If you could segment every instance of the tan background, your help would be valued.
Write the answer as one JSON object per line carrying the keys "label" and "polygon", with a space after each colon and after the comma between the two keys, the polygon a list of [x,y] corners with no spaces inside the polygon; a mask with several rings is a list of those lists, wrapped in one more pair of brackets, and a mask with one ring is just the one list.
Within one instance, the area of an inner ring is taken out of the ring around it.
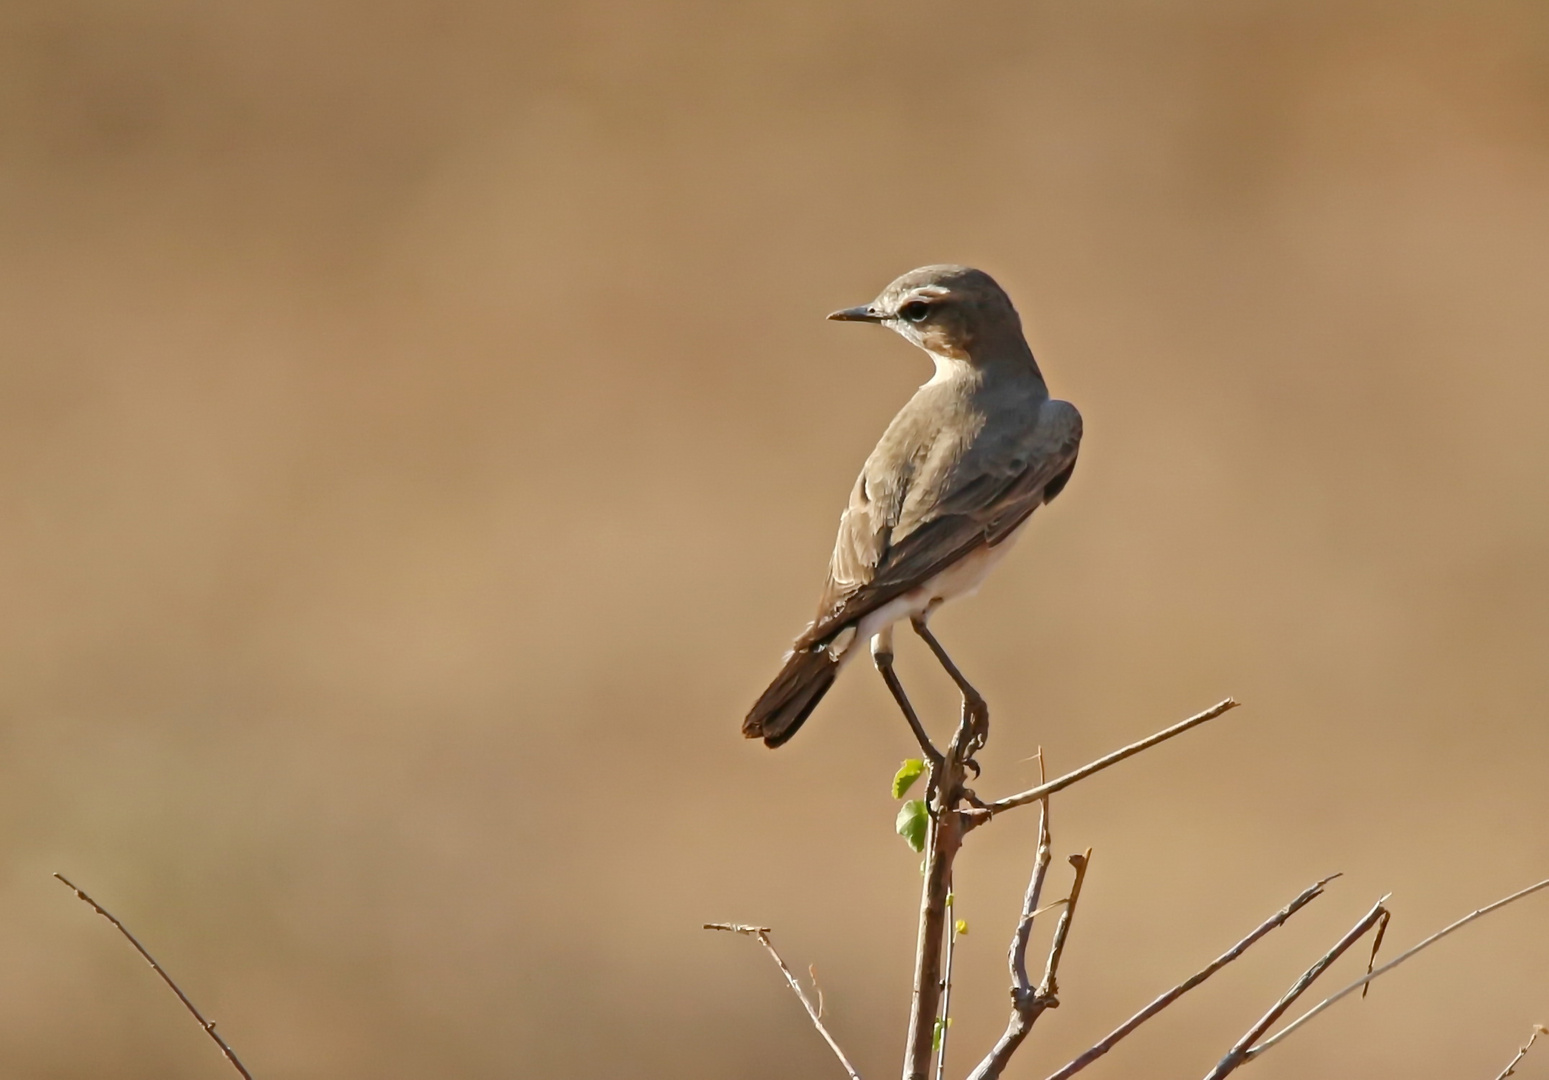
{"label": "tan background", "polygon": [[[1198,1076],[1324,945],[1392,889],[1395,947],[1548,872],[1549,436],[1549,7],[1538,0],[1440,3],[847,2],[381,3],[10,0],[0,14],[0,1073],[9,1078],[205,1078],[227,1067],[127,947],[47,875],[70,873],[138,929],[263,1078],[834,1076],[838,1073],[753,945],[699,931],[706,918],[768,922],[799,969],[816,961],[834,1027],[870,1076],[893,1075],[902,1043],[918,864],[892,833],[887,778],[910,744],[877,679],[852,670],[789,750],[773,755],[738,738],[737,723],[811,606],[840,504],[865,451],[929,366],[892,335],[821,320],[925,261],[969,261],[995,273],[1017,299],[1051,384],[1086,413],[1088,440],[1075,480],[981,597],[942,614],[937,628],[997,709],[985,794],[1026,786],[1039,743],[1063,769],[1234,693],[1248,708],[1056,801],[1058,849],[1097,848],[1058,1010],[1013,1071],[1034,1080],[1328,871],[1348,876],[1292,926],[1087,1075]],[[1549,1021],[1549,898],[1538,897],[1439,947],[1254,1065],[1255,1077],[1492,1077],[1535,1021]],[[981,1052],[1004,1018],[1003,950],[1031,854],[1031,813],[974,836],[959,877],[964,939],[952,1052],[958,1065]],[[940,728],[953,706],[944,681],[911,642],[902,671]]]}

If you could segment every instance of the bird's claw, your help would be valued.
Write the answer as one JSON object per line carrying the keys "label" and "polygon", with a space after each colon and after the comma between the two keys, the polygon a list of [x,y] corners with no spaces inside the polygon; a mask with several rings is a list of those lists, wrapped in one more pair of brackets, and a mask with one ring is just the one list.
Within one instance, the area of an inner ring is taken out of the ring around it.
{"label": "bird's claw", "polygon": [[987,745],[989,730],[989,713],[987,703],[981,699],[973,702],[965,700],[963,708],[963,723],[969,727],[968,750],[970,756]]}

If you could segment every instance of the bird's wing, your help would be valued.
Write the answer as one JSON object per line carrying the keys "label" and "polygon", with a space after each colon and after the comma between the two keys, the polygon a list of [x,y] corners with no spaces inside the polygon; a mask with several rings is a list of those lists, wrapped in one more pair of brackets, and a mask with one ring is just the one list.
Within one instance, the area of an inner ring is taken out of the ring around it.
{"label": "bird's wing", "polygon": [[1000,543],[1040,505],[1058,493],[1074,465],[1083,428],[1077,409],[1063,401],[1044,401],[1032,429],[980,440],[967,449],[941,446],[939,441],[923,444],[903,476],[892,484],[861,472],[842,518],[827,582],[816,619],[797,641],[798,649],[819,644],[895,598],[920,585],[980,546]]}

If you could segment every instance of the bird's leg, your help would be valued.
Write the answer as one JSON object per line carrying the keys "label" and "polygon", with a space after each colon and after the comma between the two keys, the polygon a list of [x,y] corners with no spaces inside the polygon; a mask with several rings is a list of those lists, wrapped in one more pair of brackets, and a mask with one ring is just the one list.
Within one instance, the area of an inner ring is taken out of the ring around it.
{"label": "bird's leg", "polygon": [[899,707],[919,745],[933,776],[943,757],[932,743],[894,670],[891,632],[890,628],[873,637],[872,646],[873,661]]}
{"label": "bird's leg", "polygon": [[971,730],[965,762],[978,776],[978,766],[973,760],[973,754],[987,743],[989,727],[989,716],[987,703],[983,697],[966,679],[927,626],[928,613],[911,618],[912,628],[924,641],[959,689],[962,696],[963,722],[969,725]]}

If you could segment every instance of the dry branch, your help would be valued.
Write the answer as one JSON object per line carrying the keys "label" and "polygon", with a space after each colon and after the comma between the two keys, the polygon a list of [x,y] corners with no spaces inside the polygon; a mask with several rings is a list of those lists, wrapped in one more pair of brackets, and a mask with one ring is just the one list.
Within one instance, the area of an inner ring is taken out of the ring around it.
{"label": "dry branch", "polygon": [[[1052,842],[1049,830],[1049,803],[1047,795],[1040,800],[1038,836],[1034,865],[1018,922],[1008,953],[1013,1001],[1019,993],[1031,992],[1031,985],[1026,966],[1026,953],[1034,920],[1040,909],[1041,893],[1052,854]],[[1040,783],[1044,782],[1045,761],[1041,746],[1038,753]]]}
{"label": "dry branch", "polygon": [[232,1049],[216,1031],[215,1023],[206,1019],[186,994],[122,922],[61,874],[56,872],[52,875],[70,888],[76,896],[112,924],[129,942],[173,992],[206,1033],[219,1047],[224,1056],[245,1080],[252,1080],[251,1075]]}
{"label": "dry branch", "polygon": [[1340,999],[1361,988],[1431,945],[1473,921],[1542,889],[1549,888],[1549,879],[1545,879],[1466,915],[1407,950],[1394,959],[1370,972],[1322,1001],[1270,1038],[1250,1050],[1247,1055],[1248,1059],[1255,1058]]}
{"label": "dry branch", "polygon": [[1386,913],[1386,895],[1332,947],[1310,967],[1302,975],[1268,1012],[1243,1035],[1204,1080],[1220,1080],[1235,1070],[1247,1061],[1254,1045],[1263,1035],[1337,958],[1381,921]]}
{"label": "dry branch", "polygon": [[926,1080],[933,1052],[934,1030],[943,986],[942,970],[947,897],[951,889],[953,863],[968,827],[966,813],[959,808],[965,797],[966,763],[970,755],[973,726],[967,709],[939,765],[932,769],[931,822],[928,830],[912,996],[903,1075],[906,1080]]}
{"label": "dry branch", "polygon": [[[968,831],[990,820],[999,811],[1032,802],[1045,803],[1049,796],[1113,765],[1223,714],[1239,704],[1230,697],[1201,713],[1099,759],[1052,782],[1043,782],[1034,789],[987,805],[980,802],[966,789],[966,769],[971,768],[974,728],[966,697],[963,715],[951,743],[931,771],[931,824],[928,830],[911,1008],[903,1074],[904,1080],[927,1080],[933,1048],[931,1043],[943,986],[942,968],[947,896],[950,890],[953,863]],[[1046,996],[1043,988],[1013,996],[1014,1010],[1005,1035],[972,1075],[976,1078],[996,1076],[1038,1015],[1057,1004],[1050,982]],[[1056,931],[1056,942],[1062,951],[1073,907],[1068,903]],[[1077,870],[1077,892],[1085,867],[1084,859]],[[1050,955],[1057,968],[1058,953]],[[1042,1001],[1035,1009],[1027,1003]]]}
{"label": "dry branch", "polygon": [[1220,716],[1239,705],[1235,700],[1228,698],[1206,710],[1179,723],[1111,753],[1057,779],[1020,793],[987,804],[972,823],[978,824],[999,812],[1041,800],[1119,762]]}
{"label": "dry branch", "polygon": [[1340,875],[1335,874],[1316,882],[1207,966],[1162,994],[1089,1049],[1050,1076],[1047,1080],[1066,1080],[1105,1054],[1137,1028],[1241,955],[1269,932],[1282,925],[1300,909],[1322,894],[1327,883]]}
{"label": "dry branch", "polygon": [[969,1080],[997,1080],[1042,1013],[1059,1005],[1057,975],[1091,855],[1090,847],[1083,855],[1070,855],[1069,860],[1074,869],[1074,879],[1052,941],[1042,981],[1035,990],[1026,986],[1025,965],[1022,986],[1013,986],[1013,1011],[1005,1031],[995,1045],[970,1076]]}
{"label": "dry branch", "polygon": [[1549,1029],[1541,1025],[1534,1025],[1534,1028],[1528,1040],[1518,1051],[1502,1072],[1496,1075],[1495,1080],[1506,1080],[1515,1073],[1516,1067],[1526,1055],[1540,1035],[1549,1033]]}
{"label": "dry branch", "polygon": [[781,972],[790,988],[802,1003],[817,1030],[840,1062],[852,1080],[861,1080],[860,1075],[822,1022],[820,1013],[801,988],[799,983],[770,941],[771,928],[729,923],[703,923],[703,929],[730,932],[756,938],[767,951]]}
{"label": "dry branch", "polygon": [[933,1039],[937,1046],[935,1080],[944,1080],[951,1014],[952,975],[955,944],[957,936],[954,911],[952,885],[949,880],[946,910],[945,954],[940,1013],[936,1022],[938,1032]]}

